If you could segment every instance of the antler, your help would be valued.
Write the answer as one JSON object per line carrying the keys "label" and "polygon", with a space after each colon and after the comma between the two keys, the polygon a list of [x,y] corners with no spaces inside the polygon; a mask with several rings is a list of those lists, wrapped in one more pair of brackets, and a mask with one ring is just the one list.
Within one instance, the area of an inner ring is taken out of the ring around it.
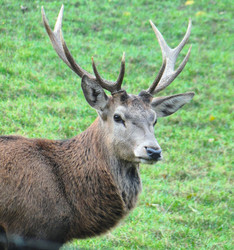
{"label": "antler", "polygon": [[168,46],[162,35],[156,27],[150,19],[150,23],[155,33],[162,51],[163,61],[161,68],[156,78],[152,84],[146,91],[153,95],[157,93],[166,88],[181,72],[185,66],[189,58],[191,50],[191,45],[185,57],[179,66],[175,71],[174,69],[176,61],[176,60],[181,50],[182,50],[189,38],[191,30],[191,20],[189,20],[188,28],[184,37],[180,43],[177,47],[173,49]]}
{"label": "antler", "polygon": [[103,79],[98,72],[95,64],[93,58],[92,59],[92,63],[93,69],[95,76],[83,69],[76,63],[69,50],[64,40],[61,27],[62,27],[62,22],[64,6],[62,5],[53,32],[49,25],[48,21],[45,14],[44,8],[42,6],[42,16],[44,25],[51,41],[53,47],[57,53],[60,58],[81,78],[85,75],[87,76],[91,79],[96,80],[99,85],[103,88],[113,93],[117,91],[121,90],[121,85],[123,81],[125,70],[125,53],[123,53],[123,57],[122,58],[120,72],[117,81],[115,82]]}

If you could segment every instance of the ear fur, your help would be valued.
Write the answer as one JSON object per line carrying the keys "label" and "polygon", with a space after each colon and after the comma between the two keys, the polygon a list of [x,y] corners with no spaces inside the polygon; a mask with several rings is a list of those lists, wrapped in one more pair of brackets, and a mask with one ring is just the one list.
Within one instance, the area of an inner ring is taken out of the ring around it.
{"label": "ear fur", "polygon": [[153,110],[156,112],[157,116],[157,117],[161,117],[168,116],[174,113],[193,98],[194,94],[193,92],[189,92],[187,93],[179,94],[170,96],[154,98],[151,104]]}
{"label": "ear fur", "polygon": [[107,96],[102,88],[95,80],[91,79],[85,75],[82,78],[81,85],[84,95],[88,103],[94,108],[98,111],[103,111],[106,106],[108,102],[108,96]]}

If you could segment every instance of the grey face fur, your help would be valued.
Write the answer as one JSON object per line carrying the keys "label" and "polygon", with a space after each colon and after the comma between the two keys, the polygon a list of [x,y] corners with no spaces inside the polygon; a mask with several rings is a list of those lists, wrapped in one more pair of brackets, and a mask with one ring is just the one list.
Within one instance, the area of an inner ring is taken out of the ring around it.
{"label": "grey face fur", "polygon": [[[151,109],[150,105],[144,103],[141,97],[132,95],[127,97],[126,101],[121,103],[121,94],[119,96],[115,96],[111,102],[112,106],[109,110],[109,114],[107,120],[103,122],[107,130],[109,127],[109,133],[111,134],[112,146],[115,153],[122,159],[133,162],[151,162],[147,154],[146,149],[147,147],[151,148],[160,149],[160,148],[154,136],[154,130],[153,126],[156,120],[156,113]],[[116,116],[120,120],[114,120]]]}

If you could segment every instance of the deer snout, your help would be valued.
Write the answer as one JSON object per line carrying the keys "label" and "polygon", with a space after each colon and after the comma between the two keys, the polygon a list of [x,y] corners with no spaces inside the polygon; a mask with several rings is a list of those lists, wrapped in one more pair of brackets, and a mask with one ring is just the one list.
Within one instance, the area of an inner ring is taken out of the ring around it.
{"label": "deer snout", "polygon": [[158,149],[150,147],[145,147],[147,154],[148,155],[150,159],[154,160],[158,160],[157,161],[162,159],[162,155],[161,153],[162,151],[159,147]]}
{"label": "deer snout", "polygon": [[134,152],[135,153],[135,157],[139,159],[143,163],[152,164],[157,161],[162,160],[162,151],[159,145],[156,140],[150,141],[145,141],[136,148]]}

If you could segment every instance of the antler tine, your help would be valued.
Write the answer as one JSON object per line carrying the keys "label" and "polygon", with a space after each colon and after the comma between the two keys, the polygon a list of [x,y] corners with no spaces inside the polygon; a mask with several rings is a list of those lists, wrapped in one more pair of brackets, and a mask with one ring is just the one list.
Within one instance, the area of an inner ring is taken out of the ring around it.
{"label": "antler tine", "polygon": [[43,6],[42,8],[42,12],[43,22],[50,39],[53,47],[57,53],[60,58],[79,76],[81,77],[84,75],[86,75],[91,78],[95,78],[92,75],[83,69],[76,63],[66,45],[63,37],[61,28],[62,26],[62,21],[63,15],[64,5],[62,5],[54,28],[54,31],[52,31],[47,20]]}
{"label": "antler tine", "polygon": [[178,55],[180,52],[183,48],[187,42],[189,38],[191,31],[192,24],[191,19],[189,19],[188,28],[187,26],[186,35],[185,33],[184,37],[178,46],[174,49],[177,53]]}
{"label": "antler tine", "polygon": [[121,89],[121,86],[124,78],[125,70],[125,52],[123,52],[123,54],[121,62],[121,66],[119,75],[117,81],[119,89]]}
{"label": "antler tine", "polygon": [[166,60],[164,60],[158,74],[155,79],[151,86],[145,91],[149,92],[150,94],[154,94],[153,93],[159,82],[162,77],[163,74],[166,66]]}
{"label": "antler tine", "polygon": [[116,82],[109,81],[102,78],[99,73],[98,71],[95,63],[93,57],[92,58],[92,63],[93,71],[95,75],[98,82],[102,87],[103,88],[111,92],[112,93],[116,92],[120,90],[121,90],[121,86],[123,81],[125,70],[125,52],[124,52],[122,57],[120,70],[118,78]]}
{"label": "antler tine", "polygon": [[62,4],[57,20],[54,31],[52,31],[50,27],[47,19],[45,13],[43,6],[42,7],[41,9],[43,21],[45,27],[51,41],[53,47],[61,59],[72,69],[72,68],[65,55],[63,51],[63,48],[61,43],[60,42],[60,31],[62,23],[62,19],[64,6]]}
{"label": "antler tine", "polygon": [[159,80],[157,84],[155,84],[155,83],[158,78],[158,75],[157,77],[153,83],[147,91],[151,93],[151,94],[155,94],[159,92],[168,86],[181,72],[185,66],[188,60],[191,50],[191,45],[185,57],[182,62],[176,70],[174,70],[176,60],[181,50],[182,50],[189,38],[191,30],[191,20],[189,20],[188,28],[184,37],[180,43],[177,47],[173,49],[168,46],[165,40],[160,32],[156,27],[150,19],[150,21],[151,25],[155,33],[162,51],[163,60],[163,64],[165,63],[165,68],[163,72],[163,74],[162,71],[163,66],[161,67],[159,75],[162,74],[160,79]]}

